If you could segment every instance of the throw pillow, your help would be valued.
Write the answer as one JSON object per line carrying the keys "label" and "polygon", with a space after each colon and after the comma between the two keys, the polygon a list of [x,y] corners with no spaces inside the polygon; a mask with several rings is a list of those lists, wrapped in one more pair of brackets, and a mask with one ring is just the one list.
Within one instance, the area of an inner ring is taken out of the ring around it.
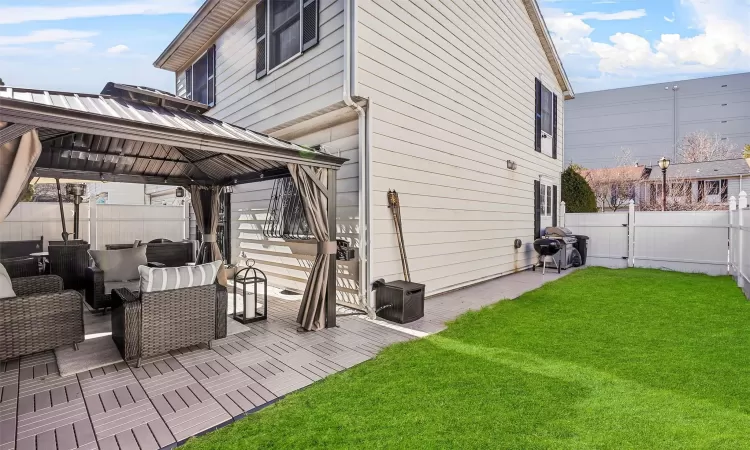
{"label": "throw pillow", "polygon": [[12,286],[11,280],[6,270],[2,264],[0,264],[0,299],[7,298],[12,298],[17,297],[15,293]]}
{"label": "throw pillow", "polygon": [[217,278],[218,270],[223,261],[216,261],[206,264],[191,266],[160,268],[155,268],[144,266],[139,266],[140,280],[140,292],[151,292],[169,290],[213,284]]}
{"label": "throw pillow", "polygon": [[146,255],[147,245],[143,246],[118,250],[89,250],[89,254],[93,259],[97,267],[104,272],[104,281],[122,281],[137,280],[139,277],[139,266],[148,264]]}

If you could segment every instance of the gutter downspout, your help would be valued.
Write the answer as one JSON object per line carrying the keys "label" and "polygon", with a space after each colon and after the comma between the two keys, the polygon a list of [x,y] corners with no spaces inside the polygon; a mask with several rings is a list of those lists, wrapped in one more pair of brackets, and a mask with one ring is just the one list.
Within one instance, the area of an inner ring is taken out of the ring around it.
{"label": "gutter downspout", "polygon": [[359,249],[358,253],[359,273],[359,293],[360,301],[364,303],[369,316],[374,317],[374,310],[370,301],[371,269],[371,232],[369,224],[370,212],[370,175],[369,171],[370,165],[370,120],[368,112],[370,104],[368,99],[366,110],[354,101],[352,95],[356,90],[357,54],[356,40],[357,34],[357,8],[354,0],[344,0],[345,34],[345,64],[343,88],[343,102],[358,114],[358,170],[359,182],[358,213]]}

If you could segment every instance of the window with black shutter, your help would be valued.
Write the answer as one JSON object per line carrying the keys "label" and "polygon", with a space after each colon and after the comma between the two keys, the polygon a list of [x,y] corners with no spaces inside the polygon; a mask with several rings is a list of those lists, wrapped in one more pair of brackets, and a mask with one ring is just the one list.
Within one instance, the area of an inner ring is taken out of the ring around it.
{"label": "window with black shutter", "polygon": [[557,112],[558,100],[557,96],[549,89],[537,78],[535,81],[535,151],[540,152],[557,159],[557,144],[558,116]]}
{"label": "window with black shutter", "polygon": [[185,97],[192,100],[211,106],[215,106],[216,75],[216,51],[215,46],[212,46],[189,67],[185,70]]}
{"label": "window with black shutter", "polygon": [[261,0],[256,6],[256,79],[260,79],[276,68],[316,45],[319,39],[319,9],[318,0]]}
{"label": "window with black shutter", "polygon": [[541,216],[542,200],[541,196],[542,190],[541,182],[539,180],[535,180],[534,183],[534,238],[536,239],[540,238],[541,234]]}

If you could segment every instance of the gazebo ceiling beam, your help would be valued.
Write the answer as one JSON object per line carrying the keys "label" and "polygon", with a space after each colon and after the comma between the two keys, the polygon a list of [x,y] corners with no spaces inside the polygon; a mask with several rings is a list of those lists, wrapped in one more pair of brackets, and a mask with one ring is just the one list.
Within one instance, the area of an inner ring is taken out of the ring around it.
{"label": "gazebo ceiling beam", "polygon": [[185,186],[190,185],[217,185],[211,180],[192,179],[185,177],[175,177],[123,174],[108,172],[81,171],[42,167],[38,166],[34,170],[34,177],[51,178],[78,179],[78,180],[91,181],[119,182],[126,183],[165,185]]}
{"label": "gazebo ceiling beam", "polygon": [[205,172],[193,161],[183,152],[181,150],[179,147],[172,147],[184,158],[185,158],[187,163],[189,164],[196,170],[207,178],[211,179],[212,180],[216,180],[216,178],[209,175]]}
{"label": "gazebo ceiling beam", "polygon": [[268,180],[273,180],[279,178],[289,177],[290,175],[288,169],[284,167],[285,168],[270,169],[253,173],[224,179],[220,184],[225,185],[233,185],[244,184]]}
{"label": "gazebo ceiling beam", "polygon": [[[138,155],[132,155],[117,153],[113,153],[93,151],[82,148],[50,147],[53,150],[64,152],[79,152],[85,154],[85,155],[124,158],[129,158],[156,161],[171,162],[176,163],[193,164],[188,160],[183,160],[159,157]],[[75,159],[75,157],[68,155],[61,155],[62,158],[66,158]]]}

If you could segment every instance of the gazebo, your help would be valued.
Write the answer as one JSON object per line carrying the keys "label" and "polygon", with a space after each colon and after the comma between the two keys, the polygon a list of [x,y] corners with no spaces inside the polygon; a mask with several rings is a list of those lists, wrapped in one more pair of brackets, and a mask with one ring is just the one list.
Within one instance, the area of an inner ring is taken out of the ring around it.
{"label": "gazebo", "polygon": [[161,91],[137,86],[108,83],[100,95],[0,87],[0,223],[7,217],[32,176],[86,180],[183,186],[190,190],[203,240],[201,247],[207,261],[221,258],[215,239],[218,220],[219,192],[223,187],[291,176],[300,194],[310,233],[318,242],[318,254],[311,269],[297,321],[307,330],[336,326],[336,174],[345,159],[238,127],[206,116],[208,106]]}

